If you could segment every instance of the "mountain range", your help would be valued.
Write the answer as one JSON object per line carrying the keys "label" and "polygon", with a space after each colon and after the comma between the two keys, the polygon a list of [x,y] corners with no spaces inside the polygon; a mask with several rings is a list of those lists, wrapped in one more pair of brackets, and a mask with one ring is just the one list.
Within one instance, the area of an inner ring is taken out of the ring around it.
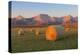
{"label": "mountain range", "polygon": [[79,21],[76,19],[79,17],[72,17],[71,15],[60,17],[52,17],[47,14],[39,14],[39,15],[31,17],[32,18],[24,18],[24,17],[20,15],[16,17],[12,18],[11,19],[11,26],[43,26],[53,24],[54,25],[58,25],[63,23],[69,19],[70,19],[70,21],[71,23]]}

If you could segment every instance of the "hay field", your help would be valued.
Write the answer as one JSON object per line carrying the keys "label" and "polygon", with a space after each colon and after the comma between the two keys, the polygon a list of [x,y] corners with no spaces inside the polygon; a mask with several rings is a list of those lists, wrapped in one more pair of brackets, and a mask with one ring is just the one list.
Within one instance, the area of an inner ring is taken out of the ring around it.
{"label": "hay field", "polygon": [[[32,28],[25,28],[27,29],[23,28],[25,29],[23,30],[28,30],[24,32],[24,34],[20,35],[17,34],[17,32],[19,28],[11,28],[11,43],[12,51],[13,53],[20,52],[25,52],[38,51],[52,50],[57,50],[70,49],[77,49],[78,47],[78,42],[77,44],[78,40],[78,35],[77,31],[73,31],[73,27],[71,31],[61,33],[60,36],[58,32],[61,32],[63,30],[58,30],[57,33],[58,33],[57,40],[55,41],[49,41],[45,39],[45,31],[47,27],[42,27],[44,28],[36,28],[31,32],[32,31],[27,31]],[[35,34],[35,33],[35,29],[38,29],[40,33],[39,32],[38,39]]]}

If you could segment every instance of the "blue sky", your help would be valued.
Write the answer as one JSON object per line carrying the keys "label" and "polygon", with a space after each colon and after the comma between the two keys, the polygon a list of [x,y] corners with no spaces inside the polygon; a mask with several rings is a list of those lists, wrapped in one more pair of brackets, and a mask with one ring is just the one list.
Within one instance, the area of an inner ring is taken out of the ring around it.
{"label": "blue sky", "polygon": [[21,15],[26,18],[28,18],[41,14],[47,14],[51,16],[51,17],[56,16],[58,17],[68,15],[77,16],[78,14],[78,9],[77,5],[61,4],[56,4],[52,3],[54,4],[50,3],[39,3],[25,2],[13,1],[12,4],[12,17],[17,17],[15,16]]}

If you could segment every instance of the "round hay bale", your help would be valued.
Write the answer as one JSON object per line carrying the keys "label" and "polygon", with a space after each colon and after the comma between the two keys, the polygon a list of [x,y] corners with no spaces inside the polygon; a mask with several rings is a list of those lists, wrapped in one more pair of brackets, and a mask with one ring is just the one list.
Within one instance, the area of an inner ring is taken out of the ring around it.
{"label": "round hay bale", "polygon": [[45,32],[46,38],[46,40],[50,40],[55,41],[57,37],[57,31],[55,27],[53,26],[48,26],[47,30],[46,28],[46,34]]}
{"label": "round hay bale", "polygon": [[63,26],[59,25],[56,25],[52,26],[48,26],[45,32],[46,40],[53,40],[54,41],[62,37],[65,31]]}

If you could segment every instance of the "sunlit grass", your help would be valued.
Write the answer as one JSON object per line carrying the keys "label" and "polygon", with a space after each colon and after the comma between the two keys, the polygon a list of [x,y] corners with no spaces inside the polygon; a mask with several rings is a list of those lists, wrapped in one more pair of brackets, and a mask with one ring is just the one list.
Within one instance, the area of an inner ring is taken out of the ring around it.
{"label": "sunlit grass", "polygon": [[11,44],[12,48],[12,52],[23,52],[34,51],[38,51],[51,50],[57,50],[70,49],[74,49],[78,48],[78,43],[77,42],[78,36],[77,31],[71,31],[62,33],[62,35],[58,35],[56,41],[50,41],[46,40],[45,35],[43,31],[46,29],[44,28],[42,29],[40,29],[39,38],[38,40],[35,36],[37,35],[33,32],[26,32],[22,35],[19,36],[17,33],[17,30],[15,29],[12,30],[11,41],[12,39]]}

